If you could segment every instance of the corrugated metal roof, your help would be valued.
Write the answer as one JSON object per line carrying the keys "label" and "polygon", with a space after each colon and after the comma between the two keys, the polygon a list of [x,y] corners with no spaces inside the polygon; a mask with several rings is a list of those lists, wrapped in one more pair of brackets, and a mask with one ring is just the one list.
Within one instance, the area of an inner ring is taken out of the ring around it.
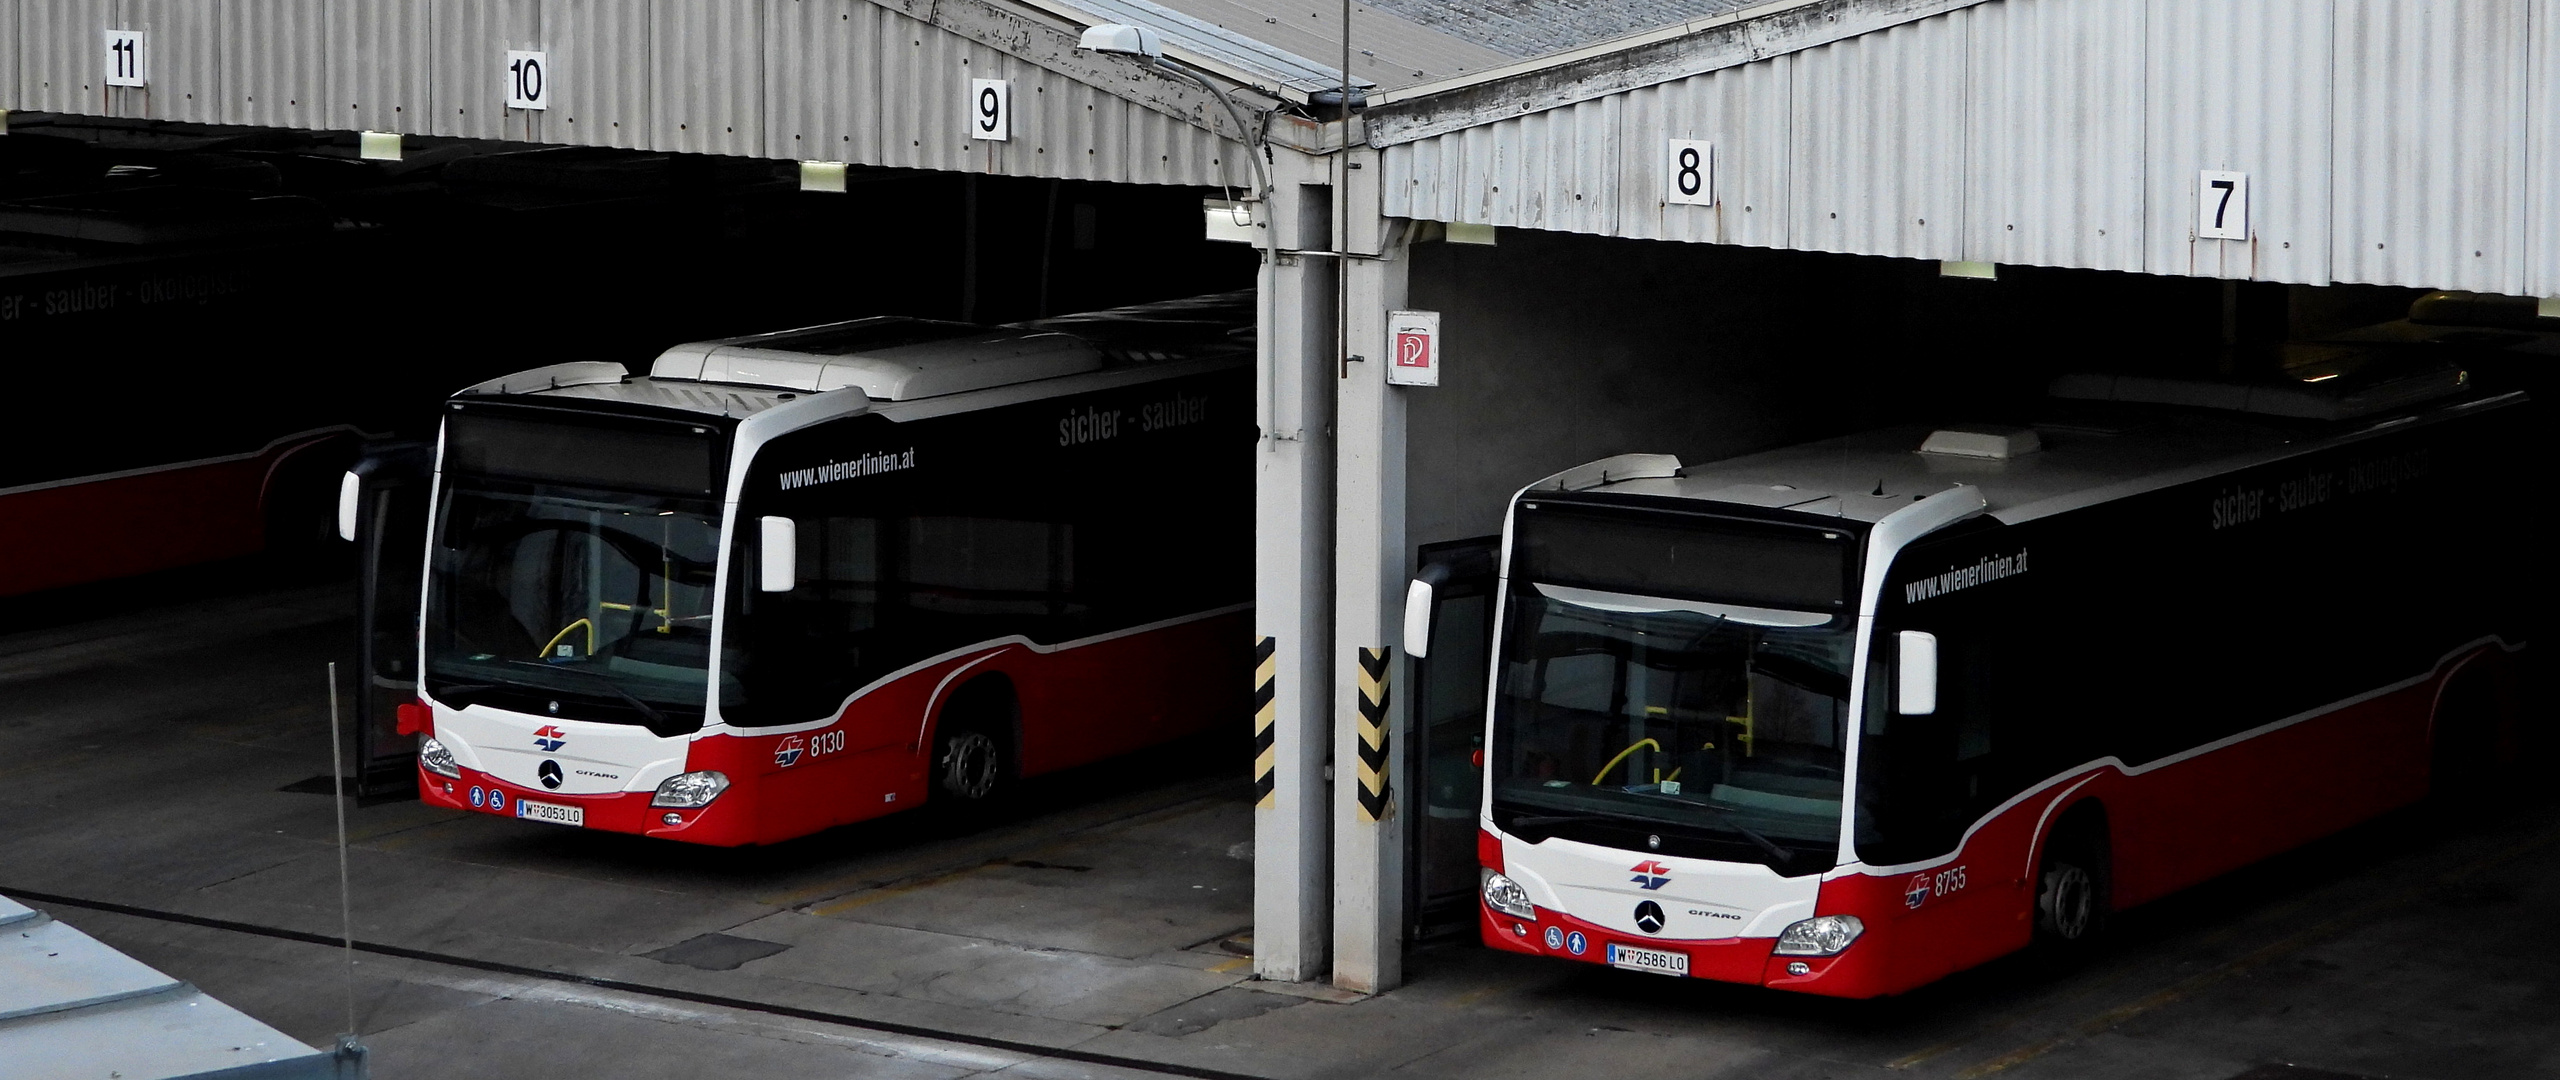
{"label": "corrugated metal roof", "polygon": [[[2323,284],[2340,281],[2532,294],[2560,293],[2560,172],[2559,1],[2446,3],[2412,0],[2009,0],[1940,3],[1950,9],[1798,49],[1753,53],[1749,25],[1716,27],[1713,55],[1654,56],[1647,64],[1718,63],[1715,69],[1596,94],[1571,71],[1477,83],[1436,101],[1423,86],[1372,114],[1388,215],[1644,238],[1695,240],[1900,257],[2092,268]],[[2246,172],[2249,240],[2198,239],[2200,170]],[[1720,201],[1713,207],[1667,203],[1668,139],[1713,141]],[[1921,0],[1825,0],[1784,10],[1795,25],[1826,11],[1926,12]],[[1504,101],[1558,103],[1504,111]]]}
{"label": "corrugated metal roof", "polygon": [[[1353,50],[1350,67],[1355,78],[1379,88],[1394,89],[1483,70],[1514,58],[1494,47],[1412,21],[1378,3],[1352,6],[1350,34]],[[1315,0],[1164,0],[1164,5],[1192,17],[1339,68],[1343,33],[1341,4]]]}
{"label": "corrugated metal roof", "polygon": [[1691,20],[1723,15],[1759,4],[1767,0],[1371,0],[1376,6],[1417,25],[1511,58],[1544,56]]}
{"label": "corrugated metal roof", "polygon": [[1062,13],[1083,26],[1109,23],[1141,25],[1161,32],[1169,49],[1187,51],[1191,59],[1241,75],[1249,83],[1288,88],[1302,95],[1341,87],[1341,69],[1251,35],[1150,0],[1028,0],[1037,7]]}
{"label": "corrugated metal roof", "polygon": [[[0,1061],[11,1078],[123,1077],[127,1080],[173,1080],[218,1074],[226,1080],[277,1080],[340,1077],[339,1063],[334,1054],[313,1049],[39,911],[0,896]],[[346,1076],[361,1075],[361,1066],[350,1060]]]}

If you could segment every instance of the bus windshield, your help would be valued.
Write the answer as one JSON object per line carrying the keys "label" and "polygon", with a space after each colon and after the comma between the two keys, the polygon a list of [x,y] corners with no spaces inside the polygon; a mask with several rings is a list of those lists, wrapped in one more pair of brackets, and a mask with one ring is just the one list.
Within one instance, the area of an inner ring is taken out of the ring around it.
{"label": "bus windshield", "polygon": [[716,507],[706,499],[612,492],[448,475],[431,562],[425,631],[427,689],[454,704],[485,701],[498,707],[585,719],[644,724],[662,733],[697,729],[708,697],[713,581],[720,543]]}
{"label": "bus windshield", "polygon": [[1517,582],[1508,614],[1494,712],[1490,766],[1496,822],[1515,834],[1553,835],[1674,854],[1766,863],[1786,874],[1832,865],[1840,829],[1853,633],[1850,615],[1638,595],[1545,583]]}

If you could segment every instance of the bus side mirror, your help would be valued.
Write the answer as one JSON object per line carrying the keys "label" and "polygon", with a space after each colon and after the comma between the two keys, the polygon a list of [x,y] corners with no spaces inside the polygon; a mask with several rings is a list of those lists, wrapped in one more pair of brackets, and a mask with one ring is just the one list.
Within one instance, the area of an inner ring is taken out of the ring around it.
{"label": "bus side mirror", "polygon": [[1427,658],[1430,647],[1434,586],[1432,582],[1418,578],[1410,582],[1403,616],[1403,648],[1408,656],[1418,659]]}
{"label": "bus side mirror", "polygon": [[759,587],[762,592],[790,592],[796,584],[796,522],[789,517],[765,516],[760,519]]}
{"label": "bus side mirror", "polygon": [[351,542],[356,539],[361,489],[361,479],[355,471],[348,471],[343,475],[338,494],[336,513],[337,531],[342,540]]}
{"label": "bus side mirror", "polygon": [[1896,705],[1898,714],[1913,716],[1934,714],[1937,706],[1938,672],[1938,643],[1934,634],[1915,631],[1902,631],[1897,634],[1897,670]]}

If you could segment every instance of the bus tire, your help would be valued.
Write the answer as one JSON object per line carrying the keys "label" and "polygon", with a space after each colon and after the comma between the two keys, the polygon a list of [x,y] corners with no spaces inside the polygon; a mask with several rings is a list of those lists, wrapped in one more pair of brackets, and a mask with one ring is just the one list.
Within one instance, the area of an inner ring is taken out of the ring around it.
{"label": "bus tire", "polygon": [[2102,813],[2093,806],[2068,812],[2050,835],[2039,868],[2035,907],[2035,935],[2039,942],[2055,950],[2071,951],[2083,948],[2102,934],[2108,920],[2112,880],[2105,821]]}
{"label": "bus tire", "polygon": [[982,807],[994,804],[1010,790],[1015,772],[1012,723],[1016,708],[1010,687],[1001,680],[983,679],[960,688],[943,710],[943,719],[938,726],[932,768],[931,799],[959,807]]}

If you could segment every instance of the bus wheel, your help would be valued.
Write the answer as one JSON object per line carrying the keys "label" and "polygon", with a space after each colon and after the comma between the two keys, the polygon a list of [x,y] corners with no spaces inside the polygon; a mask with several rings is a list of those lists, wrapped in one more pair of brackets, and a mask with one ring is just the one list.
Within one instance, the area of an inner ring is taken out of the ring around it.
{"label": "bus wheel", "polygon": [[936,763],[939,793],[963,802],[980,803],[987,801],[996,791],[1001,771],[1001,754],[993,737],[975,728],[960,728],[941,737]]}
{"label": "bus wheel", "polygon": [[2075,949],[2097,937],[2104,929],[2108,914],[2109,870],[2102,825],[2091,815],[2066,824],[2078,827],[2057,830],[2047,844],[2047,851],[2040,868],[2035,922],[2038,939],[2056,946]]}
{"label": "bus wheel", "polygon": [[1016,706],[1010,685],[999,678],[973,682],[957,691],[944,709],[933,760],[932,799],[952,805],[974,807],[990,805],[1004,795],[1013,776],[1012,739]]}

